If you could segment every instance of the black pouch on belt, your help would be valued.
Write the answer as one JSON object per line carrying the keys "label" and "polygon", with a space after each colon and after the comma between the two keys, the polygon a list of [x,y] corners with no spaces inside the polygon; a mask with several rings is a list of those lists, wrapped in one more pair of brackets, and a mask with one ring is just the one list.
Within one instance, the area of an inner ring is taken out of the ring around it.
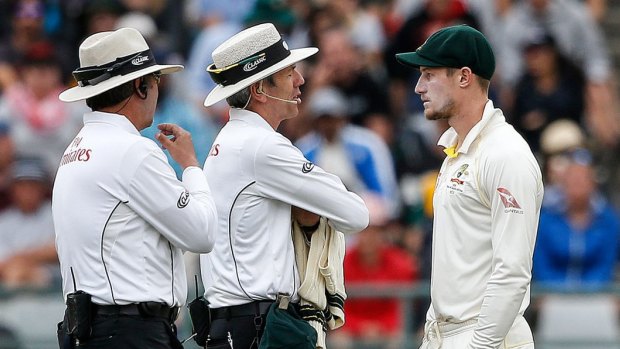
{"label": "black pouch on belt", "polygon": [[194,335],[194,340],[199,346],[204,347],[208,339],[209,334],[211,325],[211,316],[210,311],[207,300],[202,296],[198,297],[188,304],[188,307],[193,328]]}
{"label": "black pouch on belt", "polygon": [[92,310],[91,295],[83,291],[80,290],[69,294],[68,293],[66,302],[67,308],[67,332],[75,338],[81,341],[88,339],[90,337],[92,329],[92,320],[93,314]]}

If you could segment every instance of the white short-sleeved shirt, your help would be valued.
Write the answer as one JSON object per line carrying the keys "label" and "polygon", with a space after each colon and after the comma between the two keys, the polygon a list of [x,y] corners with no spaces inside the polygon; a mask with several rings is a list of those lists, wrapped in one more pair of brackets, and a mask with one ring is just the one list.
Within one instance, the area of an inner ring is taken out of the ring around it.
{"label": "white short-sleeved shirt", "polygon": [[57,247],[62,272],[64,296],[74,291],[72,269],[77,288],[91,294],[93,303],[105,305],[117,304],[121,305],[146,301],[162,302],[172,306],[184,305],[187,295],[187,285],[182,251],[207,252],[212,249],[217,216],[205,176],[198,167],[188,167],[183,174],[183,182],[179,182],[164,153],[153,141],[143,137],[129,120],[121,115],[98,112],[91,112],[84,115],[84,126],[65,151],[54,184],[52,205]]}
{"label": "white short-sleeved shirt", "polygon": [[206,297],[213,308],[243,304],[256,300],[275,299],[278,293],[290,294],[294,301],[298,299],[297,292],[300,282],[295,260],[291,231],[291,206],[296,206],[325,217],[334,228],[345,233],[358,232],[367,226],[369,217],[367,208],[360,197],[346,189],[338,177],[328,173],[309,162],[291,142],[272,128],[260,115],[246,110],[231,109],[230,120],[220,132],[205,163],[204,170],[212,190],[217,207],[219,221],[213,253],[201,255],[201,267]]}
{"label": "white short-sleeved shirt", "polygon": [[439,140],[439,145],[445,147],[448,157],[444,160],[437,180],[433,202],[434,206],[434,219],[432,253],[431,305],[426,320],[457,323],[477,318],[478,324],[472,342],[475,348],[496,348],[504,338],[518,314],[522,314],[529,304],[529,289],[531,277],[532,259],[543,192],[542,178],[539,166],[528,145],[512,126],[507,124],[501,110],[495,109],[492,102],[488,100],[482,118],[469,132],[460,148],[454,151],[457,138],[454,128],[447,130]]}

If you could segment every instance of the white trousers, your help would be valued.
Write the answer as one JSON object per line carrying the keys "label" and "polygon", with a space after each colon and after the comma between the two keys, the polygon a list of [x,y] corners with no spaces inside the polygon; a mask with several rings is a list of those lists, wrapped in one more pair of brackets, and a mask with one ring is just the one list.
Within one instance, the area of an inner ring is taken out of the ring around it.
{"label": "white trousers", "polygon": [[[447,323],[427,322],[425,326],[425,335],[420,349],[462,349],[466,348],[470,341],[477,323],[476,319],[457,324]],[[534,349],[533,337],[529,326],[523,317],[520,314],[515,320],[513,325],[499,347],[499,349]]]}

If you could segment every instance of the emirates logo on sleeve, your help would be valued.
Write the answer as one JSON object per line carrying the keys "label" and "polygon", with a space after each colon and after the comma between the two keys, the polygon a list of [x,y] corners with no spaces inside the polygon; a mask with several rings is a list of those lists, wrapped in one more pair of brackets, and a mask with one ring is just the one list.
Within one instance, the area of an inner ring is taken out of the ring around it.
{"label": "emirates logo on sleeve", "polygon": [[506,209],[512,208],[521,209],[521,208],[516,199],[507,189],[503,188],[499,187],[501,188],[497,188],[500,198],[503,204]]}

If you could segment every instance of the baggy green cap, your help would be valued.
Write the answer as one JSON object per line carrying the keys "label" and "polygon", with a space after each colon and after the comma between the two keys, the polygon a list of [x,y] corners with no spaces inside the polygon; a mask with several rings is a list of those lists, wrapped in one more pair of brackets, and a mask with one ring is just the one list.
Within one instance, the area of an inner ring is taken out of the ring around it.
{"label": "baggy green cap", "polygon": [[458,25],[441,29],[434,33],[414,52],[400,53],[396,55],[396,59],[402,64],[419,68],[420,66],[433,67],[443,67],[456,68],[469,67],[475,74],[480,76],[485,79],[490,80],[495,70],[495,59],[491,46],[483,34],[477,30],[467,25]]}

